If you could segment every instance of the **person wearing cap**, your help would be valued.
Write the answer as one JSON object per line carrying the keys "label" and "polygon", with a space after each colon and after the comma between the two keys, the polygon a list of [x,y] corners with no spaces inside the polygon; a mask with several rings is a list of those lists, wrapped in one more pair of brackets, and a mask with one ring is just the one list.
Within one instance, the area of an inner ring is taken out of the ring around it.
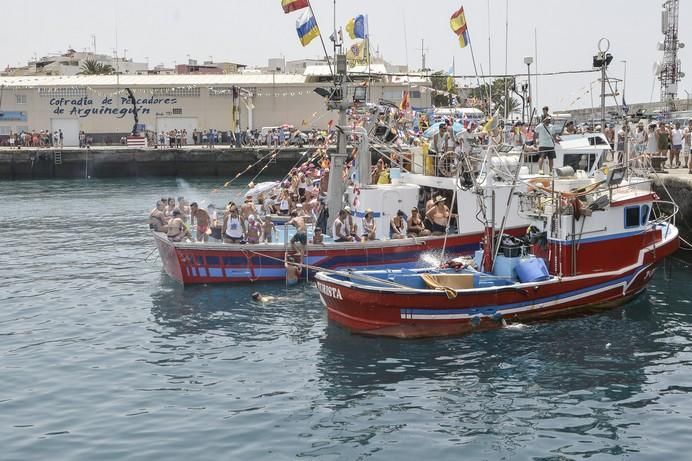
{"label": "person wearing cap", "polygon": [[431,230],[433,235],[443,235],[447,230],[447,226],[449,222],[450,214],[449,209],[445,203],[446,199],[442,196],[437,196],[434,202],[434,206],[426,212],[426,216],[430,221],[432,228]]}
{"label": "person wearing cap", "polygon": [[426,229],[421,218],[419,213],[418,208],[414,207],[411,210],[411,216],[407,219],[408,235],[412,236],[421,237],[430,235],[430,230]]}
{"label": "person wearing cap", "polygon": [[407,237],[407,223],[405,214],[402,210],[398,210],[396,215],[390,220],[390,239],[402,239]]}
{"label": "person wearing cap", "polygon": [[362,239],[367,241],[368,240],[376,240],[376,223],[374,219],[374,214],[372,209],[367,208],[363,217],[362,222],[363,231],[362,232]]}
{"label": "person wearing cap", "polygon": [[547,117],[543,119],[542,123],[536,126],[535,131],[538,140],[539,170],[539,174],[542,174],[543,170],[543,163],[545,158],[548,158],[549,171],[552,171],[555,157],[556,159],[555,143],[560,138],[552,133],[552,126],[550,117]]}
{"label": "person wearing cap", "polygon": [[433,135],[431,146],[430,150],[435,154],[442,155],[446,153],[450,148],[449,136],[447,130],[447,126],[446,122],[440,123],[438,132]]}
{"label": "person wearing cap", "polygon": [[185,238],[191,236],[181,216],[182,215],[180,210],[176,208],[172,213],[172,218],[168,224],[167,237],[169,241],[176,242],[181,242]]}

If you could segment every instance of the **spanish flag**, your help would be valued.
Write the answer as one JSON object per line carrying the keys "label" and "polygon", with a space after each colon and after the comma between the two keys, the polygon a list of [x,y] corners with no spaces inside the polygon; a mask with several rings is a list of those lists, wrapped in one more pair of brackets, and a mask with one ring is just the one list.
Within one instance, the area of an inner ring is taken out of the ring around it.
{"label": "spanish flag", "polygon": [[284,13],[288,13],[299,10],[304,8],[309,7],[309,0],[282,0],[282,6]]}
{"label": "spanish flag", "polygon": [[455,34],[459,37],[459,42],[461,47],[463,48],[467,46],[469,42],[468,35],[467,25],[466,21],[463,6],[458,11],[454,12],[450,19],[450,24],[451,28]]}
{"label": "spanish flag", "polygon": [[320,35],[320,33],[315,19],[310,10],[305,10],[300,16],[296,22],[296,30],[303,47],[307,46],[311,41]]}

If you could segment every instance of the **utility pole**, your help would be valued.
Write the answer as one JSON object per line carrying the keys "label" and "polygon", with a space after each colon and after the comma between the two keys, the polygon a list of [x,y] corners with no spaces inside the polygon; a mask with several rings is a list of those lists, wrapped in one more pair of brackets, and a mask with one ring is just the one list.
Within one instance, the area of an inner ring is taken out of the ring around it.
{"label": "utility pole", "polygon": [[421,39],[421,49],[420,47],[421,55],[421,70],[424,71],[426,70],[426,52],[425,54],[426,49],[424,46],[424,39]]}

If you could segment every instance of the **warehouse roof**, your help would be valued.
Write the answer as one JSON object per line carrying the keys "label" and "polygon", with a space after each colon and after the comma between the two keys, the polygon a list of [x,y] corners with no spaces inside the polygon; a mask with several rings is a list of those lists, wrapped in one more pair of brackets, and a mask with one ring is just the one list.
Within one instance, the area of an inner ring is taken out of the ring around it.
{"label": "warehouse roof", "polygon": [[7,87],[54,87],[85,86],[94,87],[101,86],[105,87],[124,86],[130,87],[145,86],[193,86],[197,85],[220,86],[235,85],[258,86],[278,84],[282,85],[293,84],[306,84],[306,79],[303,75],[291,74],[267,74],[239,73],[237,74],[205,75],[88,75],[62,76],[34,76],[0,77],[0,85]]}

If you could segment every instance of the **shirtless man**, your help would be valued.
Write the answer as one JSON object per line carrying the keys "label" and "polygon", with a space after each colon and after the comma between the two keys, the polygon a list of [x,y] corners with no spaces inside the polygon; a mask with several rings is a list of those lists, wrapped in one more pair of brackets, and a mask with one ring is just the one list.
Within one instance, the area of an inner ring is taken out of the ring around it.
{"label": "shirtless man", "polygon": [[172,213],[172,218],[168,225],[167,236],[169,241],[176,242],[181,242],[185,238],[191,236],[184,222],[181,217],[181,213],[179,209],[175,209]]}
{"label": "shirtless man", "polygon": [[165,204],[161,201],[157,201],[156,208],[151,211],[149,217],[149,225],[151,229],[157,232],[166,232],[167,230],[166,224],[167,224],[169,220],[164,214]]}
{"label": "shirtless man", "polygon": [[257,211],[254,204],[251,196],[247,195],[244,202],[241,206],[241,215],[246,221],[250,215],[256,215]]}
{"label": "shirtless man", "polygon": [[433,235],[443,235],[446,231],[450,215],[449,210],[445,203],[445,198],[441,196],[437,196],[435,200],[435,206],[426,212],[426,217],[432,222],[432,231]]}
{"label": "shirtless man", "polygon": [[[295,234],[291,239],[290,243],[294,254],[298,254],[302,255],[306,245],[307,245],[307,230],[304,217],[299,215],[297,211],[291,211],[291,219],[285,225],[293,225],[297,230]],[[300,249],[297,248],[296,243],[300,243]]]}
{"label": "shirtless man", "polygon": [[209,234],[211,234],[211,218],[209,214],[206,210],[199,208],[197,203],[193,202],[190,206],[191,214],[191,225],[197,224],[197,230],[196,237],[198,242],[207,242]]}
{"label": "shirtless man", "polygon": [[272,243],[273,239],[273,234],[275,226],[270,217],[271,216],[265,216],[264,220],[262,223],[262,232],[261,241],[263,242]]}
{"label": "shirtless man", "polygon": [[295,256],[286,254],[285,259],[286,277],[286,281],[287,285],[295,285],[299,282],[300,276],[302,272],[302,268],[300,264],[300,260]]}

